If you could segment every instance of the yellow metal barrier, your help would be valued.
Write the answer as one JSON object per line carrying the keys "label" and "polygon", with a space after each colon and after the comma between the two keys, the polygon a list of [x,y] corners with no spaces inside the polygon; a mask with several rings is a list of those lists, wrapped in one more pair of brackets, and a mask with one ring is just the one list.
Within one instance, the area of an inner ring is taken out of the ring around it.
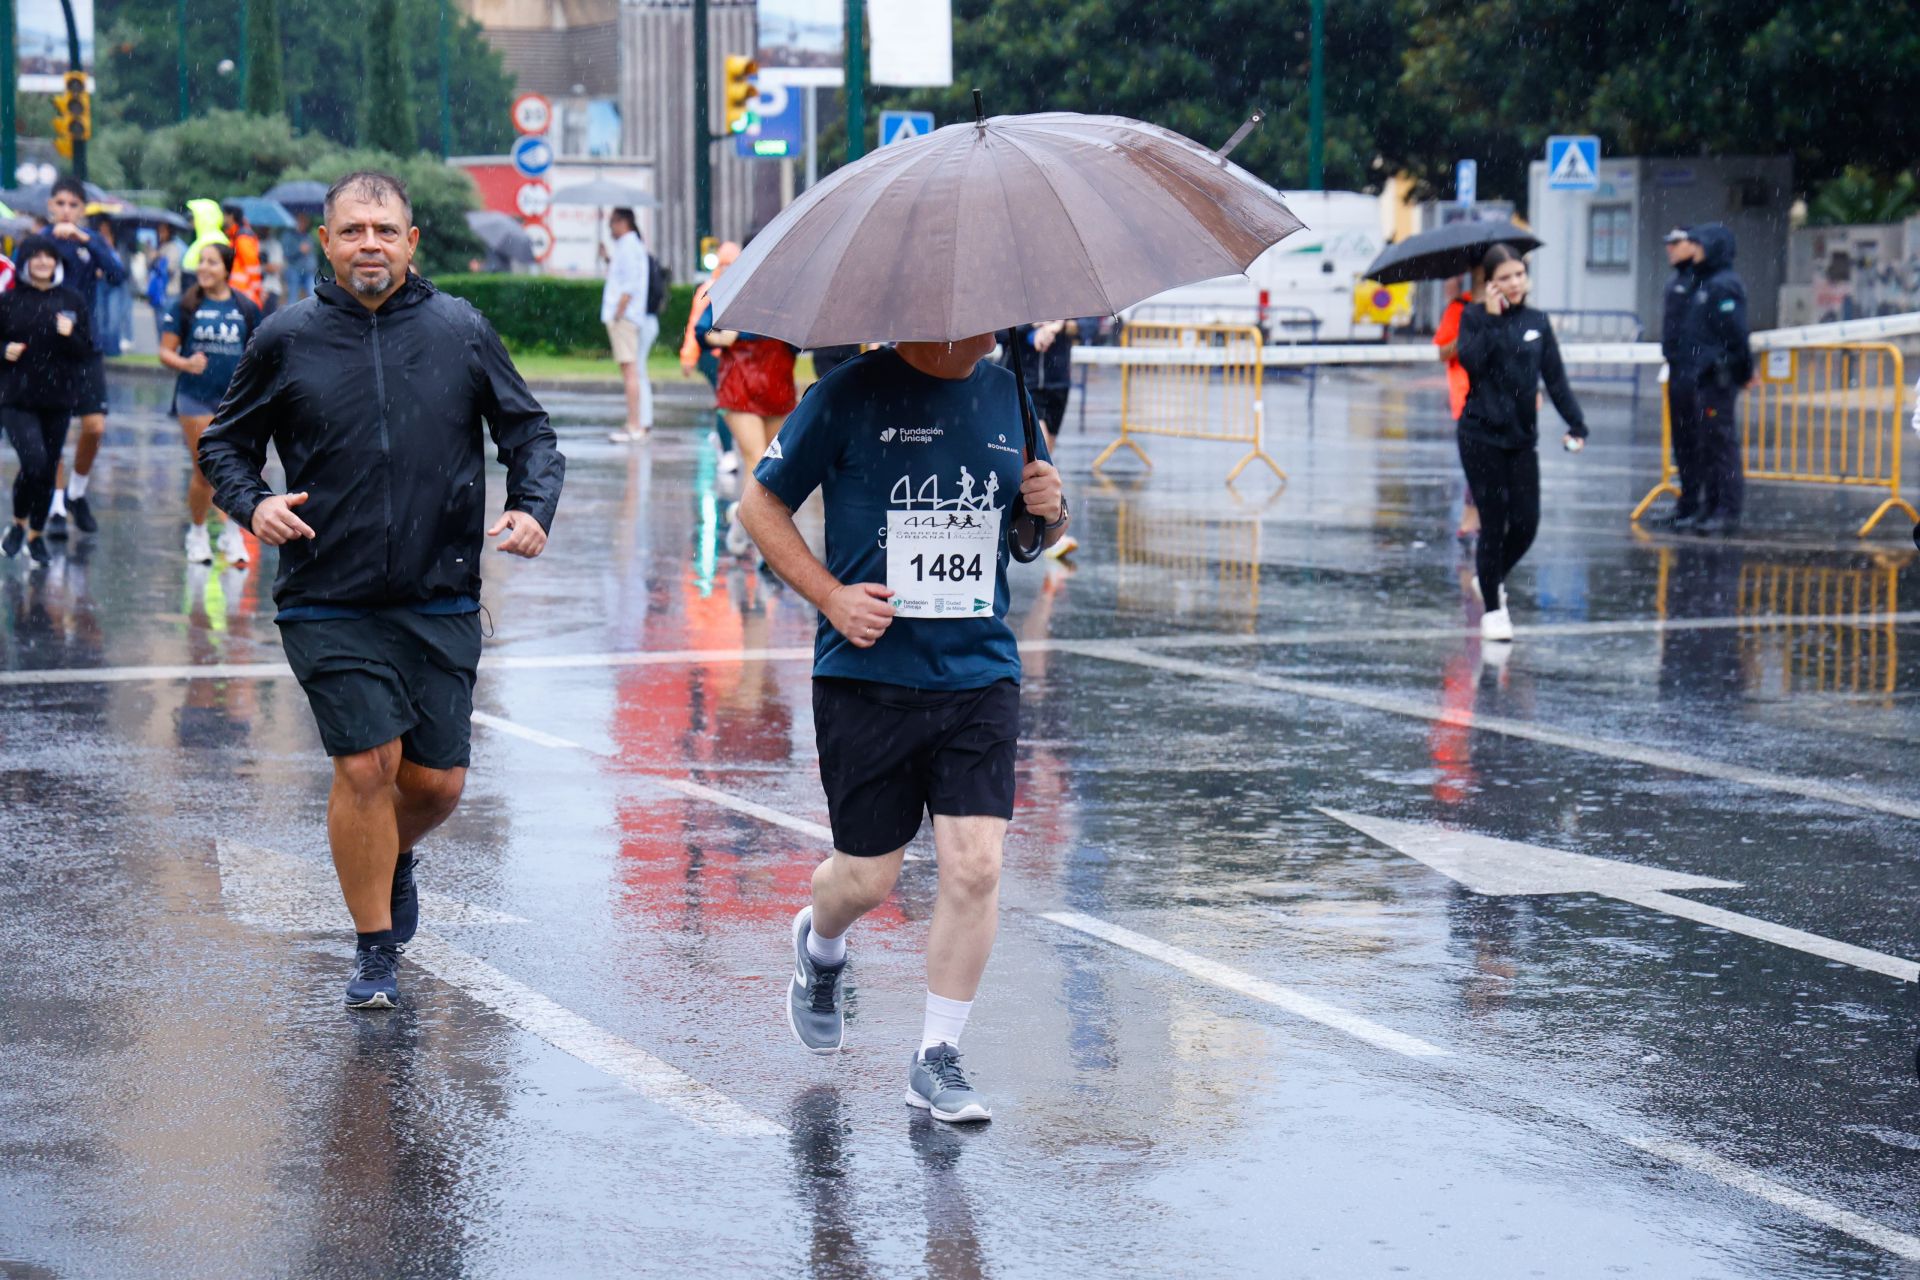
{"label": "yellow metal barrier", "polygon": [[1118,573],[1117,602],[1122,609],[1140,609],[1158,614],[1240,616],[1244,631],[1252,633],[1259,615],[1262,521],[1256,517],[1223,519],[1156,510],[1123,500],[1118,503],[1115,541]]}
{"label": "yellow metal barrier", "polygon": [[[1843,344],[1757,352],[1761,381],[1741,394],[1742,461],[1748,480],[1884,488],[1889,495],[1858,530],[1865,538],[1888,512],[1897,508],[1920,524],[1920,512],[1901,495],[1902,476],[1904,365],[1900,350],[1889,344]],[[1636,522],[1662,494],[1680,494],[1673,458],[1671,407],[1662,385],[1662,477],[1629,515]]]}
{"label": "yellow metal barrier", "polygon": [[[1256,327],[1167,323],[1129,323],[1121,334],[1124,348],[1168,352],[1167,364],[1124,364],[1121,368],[1121,434],[1092,463],[1096,471],[1123,446],[1132,449],[1146,467],[1154,465],[1136,438],[1151,436],[1244,443],[1251,447],[1226,477],[1230,484],[1255,459],[1267,464],[1284,484],[1287,475],[1264,449],[1263,334]],[[1182,361],[1182,352],[1207,360]]]}

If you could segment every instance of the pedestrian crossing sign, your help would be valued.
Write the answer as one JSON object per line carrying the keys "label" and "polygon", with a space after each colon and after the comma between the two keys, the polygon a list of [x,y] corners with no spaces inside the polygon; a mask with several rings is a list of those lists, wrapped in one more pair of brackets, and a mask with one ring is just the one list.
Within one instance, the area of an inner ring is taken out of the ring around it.
{"label": "pedestrian crossing sign", "polygon": [[1587,192],[1597,190],[1599,183],[1598,167],[1600,152],[1600,140],[1596,135],[1577,136],[1557,135],[1549,138],[1547,145],[1547,186],[1550,191]]}
{"label": "pedestrian crossing sign", "polygon": [[932,112],[925,111],[889,110],[881,112],[880,127],[880,146],[885,146],[924,136],[934,130],[934,117]]}

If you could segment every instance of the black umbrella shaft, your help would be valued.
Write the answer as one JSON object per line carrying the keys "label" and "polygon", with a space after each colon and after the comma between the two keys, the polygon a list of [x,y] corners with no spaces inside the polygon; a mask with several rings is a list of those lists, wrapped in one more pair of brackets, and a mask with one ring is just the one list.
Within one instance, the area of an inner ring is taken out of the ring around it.
{"label": "black umbrella shaft", "polygon": [[[1027,511],[1022,496],[1016,491],[1011,506],[1007,536],[1013,557],[1023,563],[1029,563],[1038,557],[1045,540],[1045,529],[1038,517]],[[1025,382],[1023,366],[1018,348],[1019,330],[1014,328],[1008,330],[1006,348],[1014,376],[1024,436],[1024,461],[1031,462],[1038,456],[1038,429]]]}

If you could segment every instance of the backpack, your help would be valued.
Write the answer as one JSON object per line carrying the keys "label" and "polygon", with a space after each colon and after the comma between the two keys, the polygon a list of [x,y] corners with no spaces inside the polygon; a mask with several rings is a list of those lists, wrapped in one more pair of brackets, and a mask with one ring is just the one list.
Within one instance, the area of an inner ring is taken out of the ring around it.
{"label": "backpack", "polygon": [[648,261],[648,280],[646,304],[646,310],[649,315],[658,315],[663,311],[669,292],[669,279],[665,267],[657,256],[649,254]]}

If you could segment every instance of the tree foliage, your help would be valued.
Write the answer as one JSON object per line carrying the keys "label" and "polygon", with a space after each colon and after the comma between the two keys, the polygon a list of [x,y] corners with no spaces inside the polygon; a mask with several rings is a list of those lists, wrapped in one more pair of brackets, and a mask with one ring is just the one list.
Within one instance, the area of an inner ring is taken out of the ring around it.
{"label": "tree foliage", "polygon": [[284,112],[285,103],[278,0],[243,0],[248,9],[246,109],[257,115],[272,115]]}
{"label": "tree foliage", "polygon": [[372,0],[372,12],[367,31],[366,123],[361,135],[363,141],[386,151],[401,152],[412,150],[418,143],[412,99],[413,83],[406,45],[407,32],[401,11],[403,0]]}
{"label": "tree foliage", "polygon": [[[314,131],[343,146],[360,145],[369,95],[368,4],[330,5],[311,0],[278,0],[286,111],[296,128]],[[174,4],[142,0],[96,0],[96,26],[98,31],[96,120],[103,125],[117,120],[154,130],[177,122],[179,43]],[[456,7],[449,25],[450,94],[456,154],[496,154],[505,151],[513,136],[509,114],[514,82],[477,23]],[[187,77],[191,112],[242,107],[236,75],[221,76],[216,68],[223,58],[238,59],[238,24],[232,2],[188,0]],[[415,134],[412,149],[439,150],[439,0],[392,0],[398,12]]]}
{"label": "tree foliage", "polygon": [[[1854,163],[1885,179],[1913,161],[1920,129],[1910,105],[1920,94],[1920,27],[1902,7],[1879,0],[1782,0],[1763,6],[1744,0],[1342,0],[1327,5],[1325,180],[1330,187],[1366,189],[1402,167],[1442,191],[1461,156],[1480,160],[1482,196],[1525,199],[1527,167],[1552,133],[1598,133],[1612,155],[1791,154],[1801,186],[1811,190]],[[971,118],[970,88],[984,89],[990,114],[1059,109],[1130,114],[1219,146],[1256,106],[1271,115],[1233,158],[1283,190],[1304,184],[1307,170],[1310,0],[1129,0],[954,0],[956,85],[950,90],[875,90],[874,107],[932,107],[943,124]],[[822,141],[827,156],[839,156],[845,133],[837,125]]]}

